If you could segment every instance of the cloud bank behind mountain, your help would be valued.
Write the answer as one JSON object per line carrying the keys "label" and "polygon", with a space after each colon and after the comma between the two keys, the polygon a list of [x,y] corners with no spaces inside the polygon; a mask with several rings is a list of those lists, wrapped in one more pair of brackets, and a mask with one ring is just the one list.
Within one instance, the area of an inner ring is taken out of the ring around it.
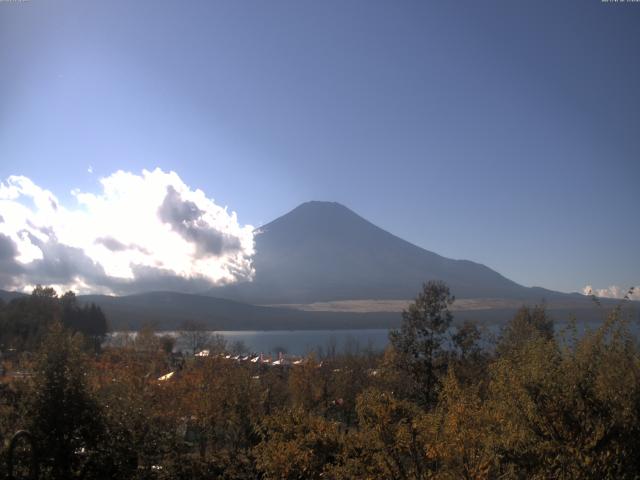
{"label": "cloud bank behind mountain", "polygon": [[588,295],[595,295],[596,297],[609,298],[622,299],[626,297],[631,300],[635,300],[640,301],[640,286],[630,287],[622,287],[614,285],[604,288],[595,288],[590,285],[586,285],[583,289],[583,294]]}
{"label": "cloud bank behind mountain", "polygon": [[252,259],[254,252],[253,226],[239,224],[236,213],[218,205],[202,191],[187,186],[175,172],[166,172],[158,169],[151,171],[145,170],[139,175],[121,170],[100,180],[101,193],[72,191],[77,203],[73,208],[64,207],[52,192],[39,186],[25,176],[12,176],[0,183],[0,288],[29,291],[36,283],[52,285],[61,290],[70,289],[79,292],[119,294],[161,289],[196,291],[213,286],[251,280],[253,276]]}

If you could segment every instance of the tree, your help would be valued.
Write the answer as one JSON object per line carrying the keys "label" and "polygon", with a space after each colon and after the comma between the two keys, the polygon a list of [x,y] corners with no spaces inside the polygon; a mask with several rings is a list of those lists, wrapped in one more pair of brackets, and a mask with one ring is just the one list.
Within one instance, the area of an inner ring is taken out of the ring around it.
{"label": "tree", "polygon": [[417,296],[415,301],[402,314],[403,321],[400,330],[392,330],[389,335],[390,342],[395,352],[396,367],[407,375],[412,382],[409,394],[419,403],[425,406],[430,406],[437,400],[438,376],[446,370],[442,346],[445,336],[450,326],[453,317],[449,310],[449,306],[453,303],[454,299],[445,283],[437,281],[429,281],[423,285],[423,289]]}
{"label": "tree", "polygon": [[7,345],[22,350],[31,350],[35,349],[51,324],[60,320],[61,312],[59,299],[54,289],[37,285],[30,296],[14,299],[5,307],[3,324],[0,331],[1,341]]}
{"label": "tree", "polygon": [[287,480],[333,478],[333,476],[326,477],[327,470],[334,463],[341,448],[341,437],[338,424],[326,420],[303,409],[294,409],[289,411],[285,410],[276,413],[265,418],[262,424],[262,442],[254,448],[258,469],[263,472],[264,480],[274,479]]}
{"label": "tree", "polygon": [[99,351],[108,331],[108,326],[106,317],[101,308],[93,303],[83,308],[83,316],[87,319],[84,328],[79,330],[92,340],[95,352]]}
{"label": "tree", "polygon": [[476,480],[499,477],[498,466],[500,455],[495,448],[496,440],[491,436],[496,422],[492,407],[484,406],[480,384],[464,386],[457,377],[453,368],[450,368],[448,374],[444,380],[437,407],[429,414],[420,418],[420,430],[429,433],[430,443],[427,453],[430,461],[437,465],[444,478]]}
{"label": "tree", "polygon": [[499,357],[491,367],[492,380],[489,386],[487,404],[497,420],[494,428],[505,472],[508,465],[523,478],[637,479],[640,466],[640,350],[626,323],[615,308],[608,319],[595,331],[585,333],[574,346],[560,346],[553,338],[545,339],[541,334],[520,345],[512,354]]}
{"label": "tree", "polygon": [[198,351],[208,347],[212,341],[212,336],[203,324],[197,321],[187,320],[182,323],[180,329],[180,337],[194,356]]}
{"label": "tree", "polygon": [[155,326],[151,323],[145,323],[135,336],[135,342],[134,340],[135,349],[142,352],[153,353],[157,352],[160,348],[160,342],[156,332]]}
{"label": "tree", "polygon": [[218,333],[214,334],[209,334],[211,333],[206,332],[208,336],[208,340],[206,342],[205,346],[209,349],[212,354],[216,354],[225,353],[227,350],[227,341],[223,335]]}
{"label": "tree", "polygon": [[477,325],[473,322],[466,320],[463,324],[456,327],[451,339],[456,352],[451,355],[457,376],[460,381],[465,384],[470,383],[476,383],[485,377],[488,357],[482,349],[480,342],[482,337],[481,332]]}
{"label": "tree", "polygon": [[292,404],[296,407],[310,412],[325,413],[329,403],[328,386],[330,382],[330,371],[325,364],[317,361],[314,354],[310,354],[301,365],[295,365],[289,375],[289,388]]}
{"label": "tree", "polygon": [[30,296],[12,300],[3,310],[0,320],[0,341],[20,350],[35,350],[51,325],[58,321],[71,332],[81,332],[90,342],[90,347],[98,352],[108,331],[106,318],[99,306],[92,304],[82,306],[78,304],[76,295],[70,291],[59,297],[53,288],[38,285]]}
{"label": "tree", "polygon": [[95,352],[99,351],[107,333],[108,329],[106,317],[100,307],[93,303],[88,305],[80,306],[77,301],[77,297],[71,290],[60,297],[60,302],[62,313],[62,322],[65,327],[73,332],[79,332],[86,336],[91,343],[91,347]]}
{"label": "tree", "polygon": [[167,354],[171,354],[172,353],[176,343],[176,338],[170,335],[161,335],[158,339],[162,350]]}
{"label": "tree", "polygon": [[480,331],[475,323],[466,320],[463,324],[457,327],[455,332],[452,336],[453,345],[458,349],[461,358],[465,359],[479,352],[481,349],[478,343],[481,337]]}
{"label": "tree", "polygon": [[421,428],[423,414],[418,406],[406,400],[397,399],[392,393],[370,388],[359,394],[357,401],[358,428],[349,431],[344,441],[344,446],[336,462],[336,466],[329,469],[327,477],[342,480],[355,478],[420,480],[433,477],[433,470],[425,453],[429,448],[426,429]]}
{"label": "tree", "polygon": [[497,353],[500,355],[505,355],[518,349],[535,339],[540,338],[544,340],[552,340],[554,337],[554,325],[553,321],[547,313],[544,305],[537,305],[532,308],[528,306],[523,306],[518,310],[513,318],[505,327],[502,331],[497,347]]}
{"label": "tree", "polygon": [[49,472],[53,480],[67,480],[81,468],[78,452],[94,449],[103,430],[100,411],[85,383],[87,359],[82,355],[81,340],[77,335],[72,337],[65,331],[60,323],[54,323],[44,341],[36,364],[34,389],[28,413],[29,428],[35,437],[43,464],[44,470]]}

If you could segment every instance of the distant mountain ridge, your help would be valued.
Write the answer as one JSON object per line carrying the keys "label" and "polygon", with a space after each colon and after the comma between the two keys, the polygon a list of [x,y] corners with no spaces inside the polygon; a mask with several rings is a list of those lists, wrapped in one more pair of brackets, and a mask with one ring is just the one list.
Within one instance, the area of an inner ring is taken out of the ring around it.
{"label": "distant mountain ridge", "polygon": [[[95,303],[104,310],[111,330],[136,330],[148,324],[159,330],[176,330],[186,321],[195,321],[212,330],[329,330],[375,328],[397,328],[402,318],[397,309],[375,310],[345,309],[308,309],[258,306],[207,296],[165,291],[157,291],[125,296],[79,295],[77,300],[82,304]],[[513,301],[501,301],[495,302],[458,300],[453,307],[455,321],[473,320],[486,325],[504,322],[511,318],[521,304]],[[576,315],[580,322],[601,321],[607,313],[618,301],[611,299],[602,299],[603,309],[596,308],[589,298],[580,295],[576,298],[567,295],[564,301],[555,301],[547,305],[549,313],[558,321],[565,321]],[[27,297],[25,293],[0,291],[0,298],[6,302]],[[358,306],[363,302],[354,302]]]}
{"label": "distant mountain ridge", "polygon": [[0,291],[0,300],[1,300],[7,303],[14,299],[21,298],[26,296],[28,295],[20,292],[1,290]]}
{"label": "distant mountain ridge", "polygon": [[166,330],[177,329],[186,321],[196,321],[213,330],[268,330],[371,328],[386,328],[398,326],[400,315],[386,312],[352,313],[346,312],[303,312],[291,309],[258,306],[207,296],[165,291],[158,291],[118,297],[99,295],[82,295],[77,298],[82,303],[95,303],[103,309],[113,329],[137,329],[146,324],[154,325],[158,329]]}
{"label": "distant mountain ridge", "polygon": [[461,298],[499,298],[533,300],[567,295],[540,288],[530,288],[519,285],[484,265],[467,260],[455,260],[446,258],[410,243],[376,226],[339,203],[312,201],[303,204],[279,218],[256,230],[255,279],[251,282],[245,282],[212,289],[206,293],[219,298],[227,298],[254,304],[275,304],[324,302],[334,300],[365,299],[412,299],[426,280],[442,280],[448,284],[453,294]]}
{"label": "distant mountain ridge", "polygon": [[[605,312],[597,308],[589,297],[579,294],[567,294],[539,288],[524,287],[483,265],[471,261],[448,259],[412,244],[379,228],[340,204],[329,202],[307,202],[256,231],[255,280],[212,289],[201,295],[164,291],[116,297],[101,295],[79,295],[80,303],[94,302],[104,310],[113,329],[137,329],[146,324],[153,324],[159,329],[177,329],[186,320],[200,321],[210,329],[231,330],[384,328],[398,327],[401,317],[397,306],[415,297],[423,282],[432,279],[445,281],[459,300],[454,307],[455,319],[492,323],[507,321],[520,305],[546,302],[550,312],[557,320],[566,320],[575,313],[581,321],[601,320]],[[0,290],[0,298],[6,302],[25,294]],[[618,302],[613,299],[602,299],[602,306],[611,307]]]}
{"label": "distant mountain ridge", "polygon": [[[212,330],[322,330],[396,328],[401,324],[401,314],[396,311],[305,311],[292,308],[279,308],[253,305],[207,296],[163,291],[117,297],[100,295],[82,295],[77,298],[80,303],[94,303],[100,306],[106,314],[111,330],[136,330],[147,323],[160,330],[178,330],[185,321],[195,321]],[[581,297],[578,301],[560,302],[548,305],[548,312],[558,321],[568,321],[575,313],[580,321],[602,321],[610,307],[618,302],[611,300],[603,300],[604,311],[596,308],[588,298]],[[486,325],[504,322],[511,318],[520,305],[512,302],[504,305],[493,305],[490,309],[471,305],[454,307],[453,313],[456,321],[473,320]]]}
{"label": "distant mountain ridge", "polygon": [[[368,311],[364,312],[339,310],[329,311],[324,310],[310,311],[288,308],[264,307],[206,296],[165,291],[157,291],[125,296],[80,295],[77,300],[82,304],[95,303],[104,310],[111,330],[137,330],[148,324],[159,330],[177,330],[186,321],[195,321],[212,330],[325,330],[387,328],[397,328],[402,318],[398,311]],[[504,322],[511,318],[519,305],[513,303],[493,304],[491,308],[484,308],[481,301],[478,306],[468,305],[461,310],[454,304],[454,316],[456,321],[473,320],[486,325]],[[602,311],[596,308],[586,299],[574,303],[549,305],[549,311],[557,321],[568,320],[575,313],[581,322],[602,320],[605,313],[615,302],[607,300],[603,302],[608,308]],[[6,301],[27,297],[24,293],[0,291],[0,298]]]}

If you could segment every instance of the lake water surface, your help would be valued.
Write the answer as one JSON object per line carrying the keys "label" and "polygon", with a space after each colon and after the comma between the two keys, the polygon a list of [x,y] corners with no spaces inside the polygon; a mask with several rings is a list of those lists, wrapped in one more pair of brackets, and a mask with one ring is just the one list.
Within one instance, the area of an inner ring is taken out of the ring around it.
{"label": "lake water surface", "polygon": [[[213,331],[208,333],[222,335],[226,340],[229,346],[238,341],[242,341],[249,351],[255,353],[276,354],[280,351],[294,355],[304,355],[313,351],[323,353],[334,348],[336,352],[343,352],[347,350],[354,352],[369,349],[380,351],[388,345],[388,329],[352,329],[350,330],[279,330],[257,331]],[[490,345],[499,333],[501,327],[497,325],[482,326],[483,344]],[[599,327],[599,322],[585,322],[576,324],[578,336],[588,329],[593,329]],[[159,334],[168,334],[178,338],[177,349],[185,348],[179,340],[179,332],[159,332]],[[555,327],[557,333],[561,332],[566,324],[558,322]],[[637,324],[633,324],[630,329],[637,335],[639,330]],[[117,331],[113,337],[122,333]]]}

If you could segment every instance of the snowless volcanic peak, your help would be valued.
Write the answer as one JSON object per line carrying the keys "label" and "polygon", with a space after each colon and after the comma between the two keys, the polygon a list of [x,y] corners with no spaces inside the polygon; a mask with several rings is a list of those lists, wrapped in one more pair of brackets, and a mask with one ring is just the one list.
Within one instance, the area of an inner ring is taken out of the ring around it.
{"label": "snowless volcanic peak", "polygon": [[255,277],[254,281],[213,289],[211,295],[264,304],[304,303],[354,299],[412,299],[426,280],[442,280],[449,284],[452,292],[459,298],[499,298],[522,299],[541,298],[546,291],[523,287],[485,266],[471,261],[449,259],[410,243],[378,227],[341,204],[334,202],[311,201],[300,205],[288,213],[265,225],[255,232],[256,252],[254,259]]}

